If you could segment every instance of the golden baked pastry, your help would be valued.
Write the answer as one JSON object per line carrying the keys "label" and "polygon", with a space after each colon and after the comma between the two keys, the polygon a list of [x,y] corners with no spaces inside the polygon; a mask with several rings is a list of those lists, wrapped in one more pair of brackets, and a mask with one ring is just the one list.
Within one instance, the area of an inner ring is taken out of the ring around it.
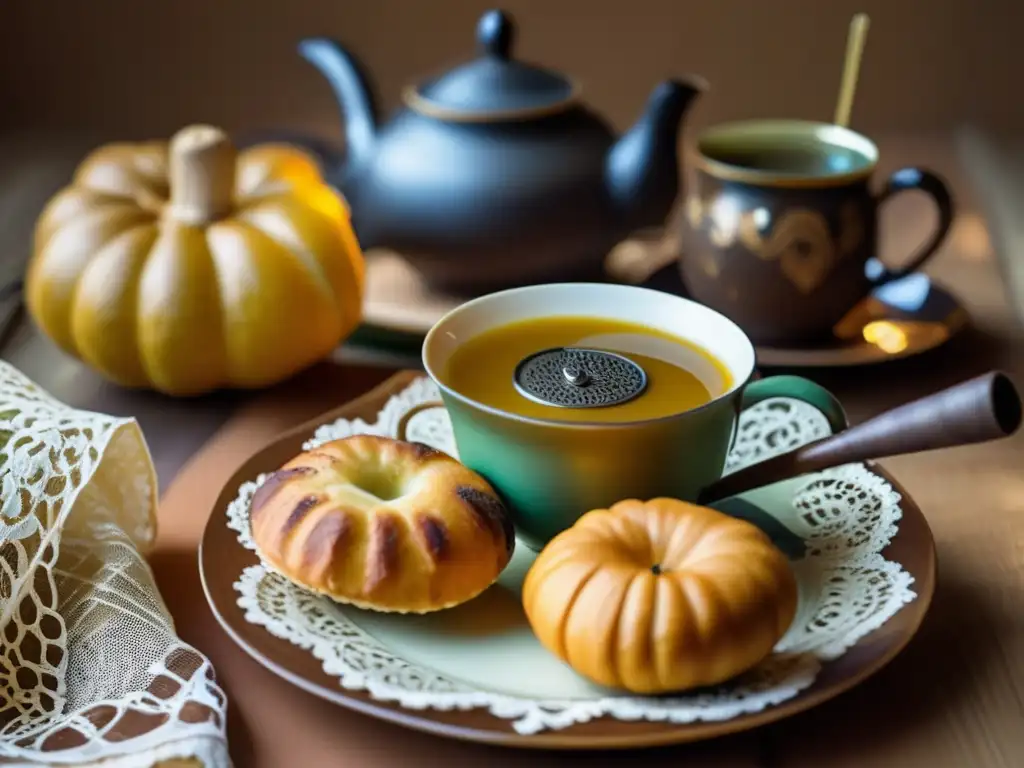
{"label": "golden baked pastry", "polygon": [[647,694],[664,693],[720,683],[754,666],[771,652],[794,618],[797,606],[797,585],[787,559],[758,527],[714,510],[671,499],[645,501],[625,500],[605,509],[591,511],[547,545],[530,568],[524,581],[523,602],[527,618],[541,643],[580,674],[601,685]]}
{"label": "golden baked pastry", "polygon": [[285,577],[300,585],[342,602],[377,611],[423,613],[451,607],[473,598],[493,583],[509,562],[516,542],[509,514],[487,481],[448,455],[429,446],[370,435],[358,435],[327,443],[297,456],[267,478],[253,496],[250,511],[252,537],[262,558]]}

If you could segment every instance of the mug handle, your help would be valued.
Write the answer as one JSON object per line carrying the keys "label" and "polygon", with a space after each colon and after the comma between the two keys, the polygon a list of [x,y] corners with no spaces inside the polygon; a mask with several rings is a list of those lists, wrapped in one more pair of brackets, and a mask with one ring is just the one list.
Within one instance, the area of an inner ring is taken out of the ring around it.
{"label": "mug handle", "polygon": [[918,271],[936,252],[948,234],[953,224],[955,208],[951,194],[945,182],[934,173],[917,167],[907,167],[896,171],[889,177],[883,189],[874,199],[877,208],[899,193],[915,190],[923,192],[929,196],[935,204],[938,212],[938,223],[931,236],[907,264],[898,270],[889,270],[880,260],[876,259],[868,264],[873,268],[873,274],[868,275],[869,281],[876,287]]}
{"label": "mug handle", "polygon": [[439,400],[419,403],[408,410],[401,416],[396,427],[396,436],[398,440],[407,442],[407,432],[408,424],[414,416],[423,411],[444,407],[443,403]]}
{"label": "mug handle", "polygon": [[827,419],[834,434],[847,428],[848,422],[844,409],[836,397],[825,388],[808,379],[792,375],[776,375],[753,381],[748,384],[741,395],[740,410],[746,410],[759,403],[770,398],[781,397],[795,399],[805,403],[820,411]]}

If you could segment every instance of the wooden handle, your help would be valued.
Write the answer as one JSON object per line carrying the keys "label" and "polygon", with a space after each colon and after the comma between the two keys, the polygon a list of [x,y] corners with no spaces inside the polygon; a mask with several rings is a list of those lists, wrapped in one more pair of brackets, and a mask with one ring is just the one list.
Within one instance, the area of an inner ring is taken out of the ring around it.
{"label": "wooden handle", "polygon": [[981,442],[1008,436],[1019,428],[1022,418],[1021,399],[1012,381],[1003,373],[991,372],[881,414],[865,422],[839,433],[738,471],[712,484],[700,494],[699,503],[707,504],[785,479],[849,463]]}
{"label": "wooden handle", "polygon": [[226,216],[233,209],[237,152],[229,138],[220,128],[204,125],[192,125],[181,130],[171,139],[169,165],[171,215],[178,221],[196,225],[208,223]]}

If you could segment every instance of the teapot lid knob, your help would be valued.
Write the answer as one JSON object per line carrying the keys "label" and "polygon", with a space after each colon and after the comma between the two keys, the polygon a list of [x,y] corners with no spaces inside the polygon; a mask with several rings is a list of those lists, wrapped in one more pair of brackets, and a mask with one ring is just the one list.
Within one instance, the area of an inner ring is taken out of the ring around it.
{"label": "teapot lid knob", "polygon": [[512,18],[502,10],[490,10],[483,14],[478,22],[476,34],[478,44],[484,53],[503,59],[509,58],[514,30],[514,24]]}
{"label": "teapot lid knob", "polygon": [[512,58],[512,45],[516,30],[512,17],[502,9],[491,9],[480,16],[476,28],[477,55],[467,62],[407,89],[404,100],[413,111],[442,121],[484,123],[534,119],[561,112],[576,104],[577,88],[571,80],[557,72]]}

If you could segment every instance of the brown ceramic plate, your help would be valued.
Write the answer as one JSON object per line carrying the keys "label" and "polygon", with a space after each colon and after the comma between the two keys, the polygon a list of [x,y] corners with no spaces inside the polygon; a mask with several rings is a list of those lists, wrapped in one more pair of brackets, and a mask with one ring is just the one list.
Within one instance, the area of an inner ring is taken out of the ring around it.
{"label": "brown ceramic plate", "polygon": [[226,484],[210,516],[200,547],[200,570],[205,593],[215,615],[230,637],[247,653],[271,671],[295,685],[329,701],[390,722],[447,737],[506,746],[553,749],[589,749],[634,748],[694,741],[745,730],[796,714],[840,694],[875,673],[899,653],[917,631],[933,596],[936,564],[933,539],[923,515],[909,495],[890,476],[877,469],[901,494],[903,515],[898,534],[884,553],[886,558],[900,563],[913,577],[917,598],[835,661],[825,663],[814,683],[795,697],[763,711],[725,721],[686,724],[627,722],[605,717],[559,730],[524,737],[513,730],[510,722],[493,716],[484,710],[454,711],[412,710],[375,700],[366,693],[343,689],[312,654],[246,621],[233,586],[243,569],[258,562],[254,554],[244,548],[226,524],[226,509],[242,483],[277,467],[296,454],[318,425],[343,417],[372,420],[390,396],[404,388],[420,374],[403,371],[356,400],[288,432],[247,460]]}

